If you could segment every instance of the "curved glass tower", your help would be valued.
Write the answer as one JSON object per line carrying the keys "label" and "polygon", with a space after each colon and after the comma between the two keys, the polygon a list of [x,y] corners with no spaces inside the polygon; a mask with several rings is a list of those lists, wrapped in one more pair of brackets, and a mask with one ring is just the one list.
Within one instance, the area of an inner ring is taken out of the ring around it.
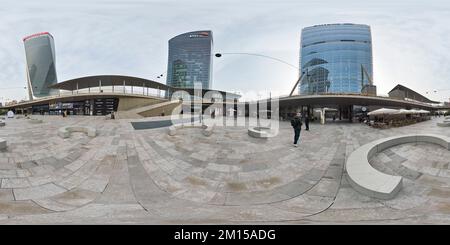
{"label": "curved glass tower", "polygon": [[30,98],[31,99],[38,97],[43,97],[57,94],[58,90],[50,89],[47,87],[57,83],[57,78],[55,66],[55,49],[54,40],[51,34],[47,32],[43,32],[28,36],[23,39],[25,49],[28,86],[28,90]]}
{"label": "curved glass tower", "polygon": [[299,87],[299,94],[344,93],[361,93],[362,86],[369,83],[373,77],[372,60],[372,50],[371,31],[369,25],[351,24],[327,24],[303,28],[301,36],[300,62],[301,72],[306,75]]}
{"label": "curved glass tower", "polygon": [[177,87],[194,88],[194,82],[202,83],[202,88],[206,89],[210,89],[212,85],[212,60],[213,37],[211,31],[198,31],[181,34],[169,40],[168,70],[167,73],[167,85]]}

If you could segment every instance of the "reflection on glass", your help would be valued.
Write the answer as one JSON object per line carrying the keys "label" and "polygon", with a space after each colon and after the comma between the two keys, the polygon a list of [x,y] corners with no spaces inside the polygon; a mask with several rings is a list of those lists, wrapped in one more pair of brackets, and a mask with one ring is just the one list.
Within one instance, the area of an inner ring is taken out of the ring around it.
{"label": "reflection on glass", "polygon": [[363,85],[369,83],[368,78],[361,73],[361,65],[365,68],[370,76],[373,77],[372,70],[372,51],[371,32],[370,27],[366,25],[348,24],[329,24],[309,27],[302,29],[300,60],[301,73],[304,73],[308,75],[299,86],[299,94],[306,94],[337,93],[360,93]]}

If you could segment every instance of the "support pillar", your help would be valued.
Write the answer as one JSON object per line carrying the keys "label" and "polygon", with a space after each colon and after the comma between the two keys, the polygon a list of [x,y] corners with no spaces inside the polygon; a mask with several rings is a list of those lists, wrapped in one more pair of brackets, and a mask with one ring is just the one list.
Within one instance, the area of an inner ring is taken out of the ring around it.
{"label": "support pillar", "polygon": [[321,117],[321,123],[322,125],[325,124],[325,115],[326,113],[325,108],[322,108],[320,113]]}

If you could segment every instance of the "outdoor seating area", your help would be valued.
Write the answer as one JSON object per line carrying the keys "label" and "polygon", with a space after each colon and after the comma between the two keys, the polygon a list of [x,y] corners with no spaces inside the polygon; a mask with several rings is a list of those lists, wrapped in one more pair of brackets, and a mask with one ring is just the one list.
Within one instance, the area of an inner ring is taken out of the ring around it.
{"label": "outdoor seating area", "polygon": [[423,110],[412,110],[398,109],[400,110],[394,109],[382,108],[368,113],[369,118],[366,122],[366,124],[374,128],[385,129],[393,127],[401,127],[411,125],[420,122],[426,121],[431,119],[429,111]]}

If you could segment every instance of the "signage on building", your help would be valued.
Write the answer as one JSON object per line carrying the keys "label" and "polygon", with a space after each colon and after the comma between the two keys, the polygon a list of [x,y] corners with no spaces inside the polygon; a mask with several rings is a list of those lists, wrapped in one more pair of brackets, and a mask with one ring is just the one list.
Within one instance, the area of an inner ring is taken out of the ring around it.
{"label": "signage on building", "polygon": [[208,37],[209,35],[209,33],[205,32],[200,32],[202,33],[194,34],[189,35],[189,38],[195,38]]}

